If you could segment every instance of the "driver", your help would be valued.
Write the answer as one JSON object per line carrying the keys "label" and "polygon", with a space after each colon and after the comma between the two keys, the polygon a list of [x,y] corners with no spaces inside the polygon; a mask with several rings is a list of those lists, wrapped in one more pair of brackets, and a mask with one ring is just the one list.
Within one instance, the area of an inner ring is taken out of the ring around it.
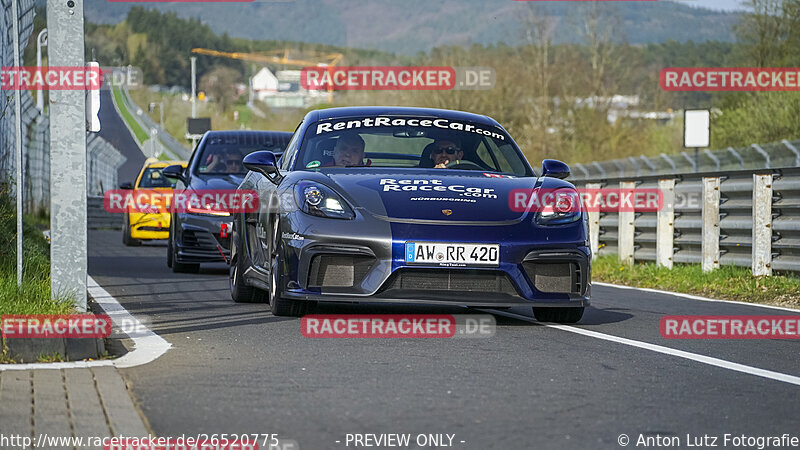
{"label": "driver", "polygon": [[447,164],[454,162],[458,163],[463,157],[464,152],[461,149],[460,143],[456,138],[447,138],[439,139],[434,142],[435,146],[430,155],[430,157],[434,164],[434,168],[447,168]]}
{"label": "driver", "polygon": [[[333,160],[324,166],[363,166],[365,154],[365,142],[362,137],[355,133],[342,134],[338,139],[333,150]],[[370,165],[368,160],[366,165]]]}
{"label": "driver", "polygon": [[207,168],[207,172],[212,173],[236,174],[242,172],[243,168],[242,161],[242,156],[237,152],[231,149],[223,149],[223,150],[212,155],[211,162]]}

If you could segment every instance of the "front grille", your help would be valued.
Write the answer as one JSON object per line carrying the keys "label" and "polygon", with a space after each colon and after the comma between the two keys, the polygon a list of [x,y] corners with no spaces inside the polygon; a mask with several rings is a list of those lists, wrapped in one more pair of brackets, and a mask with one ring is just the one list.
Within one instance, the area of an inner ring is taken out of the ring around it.
{"label": "front grille", "polygon": [[424,269],[400,269],[395,272],[386,284],[385,290],[397,289],[406,290],[441,291],[471,293],[498,293],[517,296],[518,294],[507,274],[498,271],[478,270],[425,269]]}
{"label": "front grille", "polygon": [[159,227],[145,226],[141,226],[143,227],[137,227],[137,230],[144,231],[151,231],[158,232],[165,231],[169,231],[169,228]]}
{"label": "front grille", "polygon": [[182,247],[196,248],[200,247],[200,242],[194,231],[190,230],[184,230],[182,234]]}
{"label": "front grille", "polygon": [[[209,250],[216,250],[218,245],[218,244],[213,235],[208,232],[189,230],[183,230],[182,237],[181,247],[186,249]],[[227,249],[227,241],[229,238],[221,239],[219,240]]]}
{"label": "front grille", "polygon": [[353,287],[360,285],[375,261],[374,257],[359,255],[322,254],[314,256],[311,262],[309,273],[308,286],[312,288]]}
{"label": "front grille", "polygon": [[543,262],[525,262],[523,265],[525,271],[538,291],[548,293],[567,293],[578,294],[582,293],[584,282],[579,264],[568,262],[561,263]]}

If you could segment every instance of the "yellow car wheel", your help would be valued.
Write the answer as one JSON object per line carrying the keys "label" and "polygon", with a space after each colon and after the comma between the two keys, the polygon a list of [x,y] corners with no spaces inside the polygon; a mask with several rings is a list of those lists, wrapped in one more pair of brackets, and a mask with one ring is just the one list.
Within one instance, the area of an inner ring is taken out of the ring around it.
{"label": "yellow car wheel", "polygon": [[125,246],[141,246],[141,240],[135,239],[131,237],[130,218],[126,212],[124,219],[122,241]]}

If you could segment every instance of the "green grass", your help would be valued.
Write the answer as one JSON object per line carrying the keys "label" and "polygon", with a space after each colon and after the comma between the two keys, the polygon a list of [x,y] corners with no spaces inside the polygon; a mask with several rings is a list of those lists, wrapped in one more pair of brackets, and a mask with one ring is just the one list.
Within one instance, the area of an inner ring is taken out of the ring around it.
{"label": "green grass", "polygon": [[113,94],[120,114],[133,131],[140,144],[142,144],[149,139],[149,135],[138,123],[134,118],[131,112],[127,108],[122,91],[117,88],[113,88]]}
{"label": "green grass", "polygon": [[45,221],[41,218],[23,216],[23,282],[21,287],[17,287],[16,270],[16,212],[14,200],[8,195],[8,189],[0,184],[0,315],[7,314],[63,314],[73,312],[73,299],[65,296],[53,301],[50,294],[50,280],[49,245],[41,233]]}
{"label": "green grass", "polygon": [[631,268],[620,264],[616,255],[599,256],[592,264],[592,280],[597,281],[632,286],[658,289],[700,295],[712,298],[800,308],[800,277],[793,275],[776,275],[769,277],[754,277],[749,268],[734,266],[723,266],[719,269],[707,273],[703,273],[699,264],[675,264],[672,270],[661,267],[657,267],[655,263],[637,263]]}

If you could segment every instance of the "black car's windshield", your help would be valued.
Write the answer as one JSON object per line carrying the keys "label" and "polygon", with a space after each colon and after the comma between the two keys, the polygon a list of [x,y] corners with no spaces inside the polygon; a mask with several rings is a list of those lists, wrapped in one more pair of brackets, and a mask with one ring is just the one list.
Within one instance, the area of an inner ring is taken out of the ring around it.
{"label": "black car's windshield", "polygon": [[507,134],[501,129],[486,125],[441,118],[421,117],[364,117],[318,122],[309,127],[295,165],[296,169],[311,169],[329,167],[369,166],[376,167],[409,167],[476,170],[513,174],[519,176],[530,175],[530,171],[523,157]]}
{"label": "black car's windshield", "polygon": [[200,174],[227,175],[245,175],[247,171],[242,163],[243,157],[255,151],[263,150],[277,152],[282,152],[286,144],[284,140],[267,136],[257,139],[248,138],[245,143],[238,136],[209,137],[198,158],[198,163],[196,167],[196,173]]}

